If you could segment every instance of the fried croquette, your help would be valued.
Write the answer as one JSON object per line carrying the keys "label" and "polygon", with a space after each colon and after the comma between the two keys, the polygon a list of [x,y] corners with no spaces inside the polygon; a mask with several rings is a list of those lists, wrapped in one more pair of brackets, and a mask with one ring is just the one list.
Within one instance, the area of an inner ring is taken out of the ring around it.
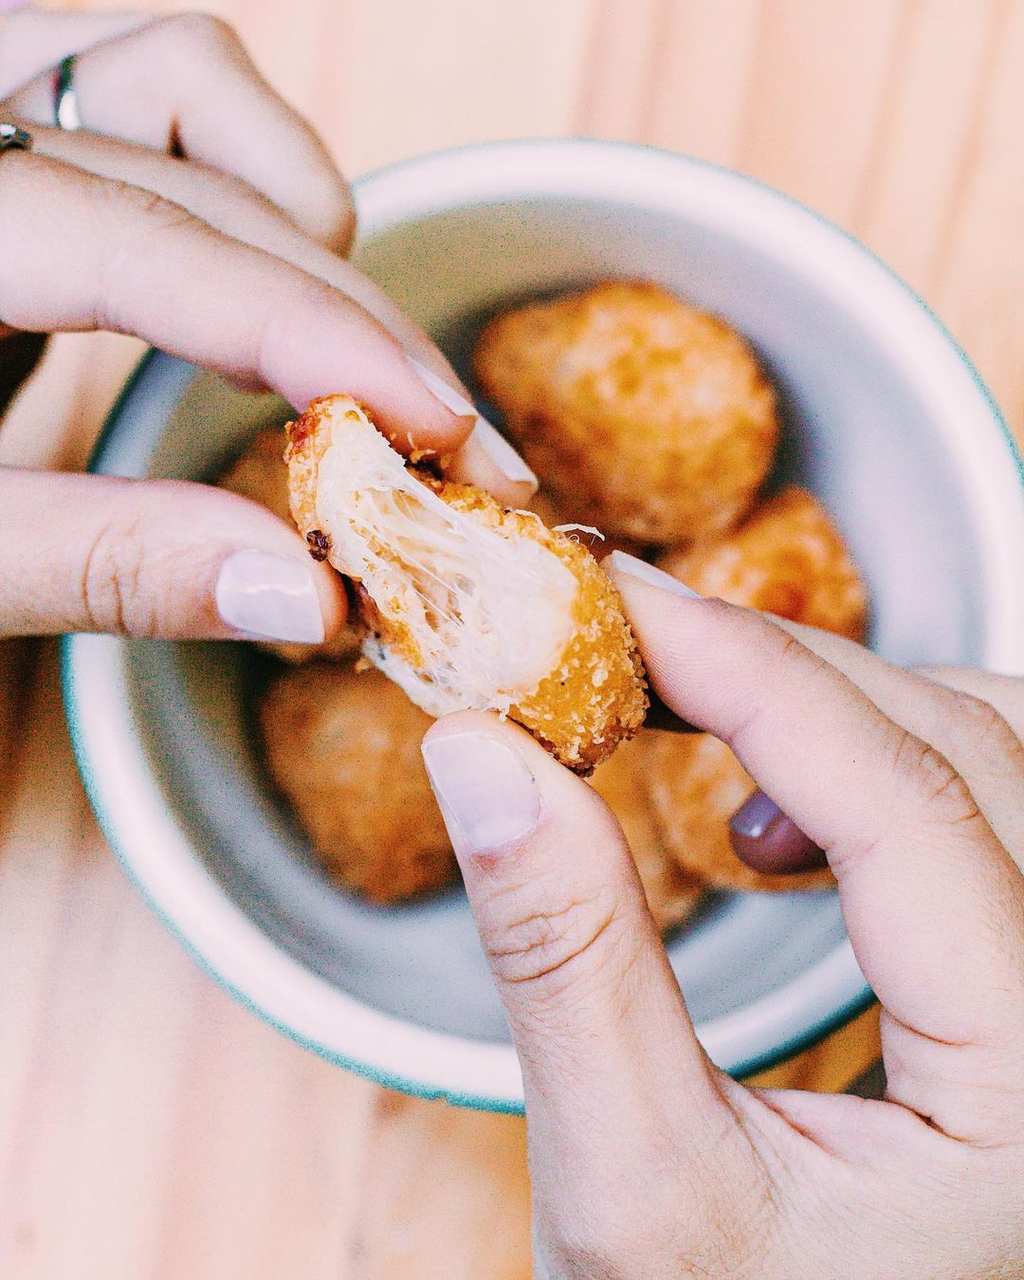
{"label": "fried croquette", "polygon": [[509,434],[562,508],[610,535],[647,543],[674,543],[707,536],[729,528],[748,510],[772,463],[778,432],[774,395],[745,339],[723,321],[686,303],[652,283],[606,282],[577,293],[512,309],[496,317],[483,331],[474,354],[475,372],[482,390],[502,411]]}
{"label": "fried croquette", "polygon": [[821,504],[808,491],[792,485],[752,513],[736,530],[690,549],[667,551],[657,562],[659,566],[704,596],[713,596],[861,641],[864,637],[868,592],[838,530]]}
{"label": "fried croquette", "polygon": [[336,395],[316,400],[289,429],[288,462],[292,517],[314,552],[357,583],[367,630],[362,653],[401,686],[417,705],[433,716],[470,708],[495,710],[521,723],[563,764],[585,776],[641,725],[648,705],[640,657],[616,592],[589,552],[568,536],[548,529],[535,513],[507,510],[476,487],[443,481],[405,464],[351,397]]}
{"label": "fried croquette", "polygon": [[279,518],[290,523],[287,467],[284,462],[284,452],[288,438],[283,428],[269,428],[258,432],[249,442],[243,451],[217,482],[219,486],[266,507]]}
{"label": "fried croquette", "polygon": [[682,735],[660,732],[646,735],[649,740],[646,779],[660,838],[681,869],[713,888],[735,890],[787,890],[826,888],[835,883],[828,868],[795,874],[767,874],[753,870],[741,861],[731,847],[728,822],[756,786],[729,748],[711,735]]}
{"label": "fried croquette", "polygon": [[318,663],[283,672],[270,686],[258,707],[269,772],[308,834],[315,852],[334,880],[378,903],[390,903],[449,884],[458,874],[455,859],[421,759],[420,740],[432,721],[393,683],[374,670],[361,673],[334,664]]}
{"label": "fried croquette", "polygon": [[[218,481],[218,486],[268,508],[275,515],[291,525],[288,486],[288,471],[283,458],[288,436],[283,428],[270,428],[258,432],[231,466]],[[260,642],[260,647],[269,650],[286,662],[297,664],[318,657],[340,660],[358,653],[359,635],[354,628],[346,626],[332,639],[319,646],[287,642]]]}
{"label": "fried croquette", "polygon": [[655,816],[645,780],[652,740],[662,735],[645,732],[619,748],[614,755],[597,769],[590,783],[612,811],[621,826],[637,867],[651,913],[658,927],[663,931],[681,924],[691,913],[704,892],[705,886],[699,878],[688,871],[666,850]]}

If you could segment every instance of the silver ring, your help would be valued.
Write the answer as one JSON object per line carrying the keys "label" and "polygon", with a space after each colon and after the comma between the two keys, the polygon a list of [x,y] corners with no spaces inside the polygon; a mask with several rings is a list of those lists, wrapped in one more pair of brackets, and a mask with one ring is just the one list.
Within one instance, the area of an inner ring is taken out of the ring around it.
{"label": "silver ring", "polygon": [[76,57],[73,53],[62,59],[54,74],[54,110],[57,127],[65,131],[76,131],[82,127],[74,81],[74,73]]}
{"label": "silver ring", "polygon": [[33,144],[32,137],[28,132],[9,122],[0,122],[0,153],[10,149],[30,150]]}

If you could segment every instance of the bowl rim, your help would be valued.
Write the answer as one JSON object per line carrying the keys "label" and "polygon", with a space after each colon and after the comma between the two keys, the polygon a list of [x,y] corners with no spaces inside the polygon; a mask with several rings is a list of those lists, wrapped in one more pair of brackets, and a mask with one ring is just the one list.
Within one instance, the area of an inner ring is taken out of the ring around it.
{"label": "bowl rim", "polygon": [[[175,826],[133,733],[125,699],[118,699],[123,639],[79,634],[61,638],[61,680],[73,749],[87,794],[105,838],[142,897],[198,964],[237,1000],[288,1037],[330,1061],[395,1090],[486,1111],[523,1113],[522,1083],[513,1047],[435,1031],[382,1013],[327,983],[273,944],[200,866],[184,833]],[[775,231],[807,238],[812,227],[830,264],[845,251],[889,300],[901,324],[911,320],[946,364],[946,382],[954,381],[990,460],[1001,457],[1002,469],[976,477],[1000,522],[1015,520],[1024,539],[1024,459],[992,395],[972,363],[933,311],[896,273],[855,237],[795,199],[753,178],[697,158],[638,144],[575,138],[475,143],[402,160],[366,175],[353,184],[362,225],[372,234],[409,218],[511,198],[580,194],[588,186],[603,199],[614,194],[602,173],[605,158],[616,167],[615,200],[626,204],[624,164],[647,183],[641,207],[662,196],[664,207],[700,211],[737,218],[735,230],[751,235],[751,201],[776,220]],[[725,1068],[738,1078],[769,1068],[808,1048],[867,1008],[874,998],[845,939],[806,971],[745,1009],[702,1025],[702,1038],[734,1045]],[[196,370],[162,353],[150,350],[140,361],[108,415],[88,467],[103,470],[105,452],[138,399],[150,395],[155,384],[187,386]],[[1024,613],[1024,583],[1013,593],[1009,559],[998,566],[1010,599],[989,601],[1002,609],[999,660],[1024,667]],[[665,204],[663,189],[685,172],[690,177]],[[516,190],[509,181],[525,167],[530,184]],[[163,862],[190,884],[167,884]],[[407,1070],[407,1062],[432,1063],[424,1075]],[[189,893],[199,894],[204,927]],[[467,181],[473,183],[469,199],[458,198]],[[124,783],[133,771],[139,794]],[[1016,470],[1012,500],[1006,476]],[[257,960],[267,984],[252,975]],[[997,427],[985,437],[980,424]]]}

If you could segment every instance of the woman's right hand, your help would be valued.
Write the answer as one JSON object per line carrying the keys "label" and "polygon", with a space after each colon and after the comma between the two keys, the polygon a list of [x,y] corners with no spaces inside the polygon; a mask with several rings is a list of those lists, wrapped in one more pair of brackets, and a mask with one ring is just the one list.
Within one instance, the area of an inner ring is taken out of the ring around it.
{"label": "woman's right hand", "polygon": [[538,1274],[548,1278],[704,1276],[737,1280],[988,1280],[1024,1275],[1024,1117],[1020,1066],[1024,1049],[1024,879],[1015,859],[1024,862],[1024,680],[964,671],[909,673],[846,640],[692,595],[650,566],[616,551],[609,565],[634,627],[653,686],[670,710],[729,743],[748,771],[829,857],[855,957],[881,1002],[882,1043],[888,1082],[886,1101],[743,1087],[711,1064],[695,1033],[620,828],[595,791],[557,763],[517,725],[474,711],[448,717],[430,727],[422,747],[523,1068]]}
{"label": "woman's right hand", "polygon": [[[473,410],[443,357],[421,331],[343,257],[355,227],[347,186],[314,132],[258,75],[230,27],[196,14],[164,19],[25,12],[6,19],[0,115],[32,132],[35,149],[0,154],[0,216],[14,250],[0,262],[0,334],[102,329],[136,335],[162,349],[256,387],[272,387],[300,411],[313,397],[342,389],[360,399],[398,446],[454,455],[450,473],[476,482],[520,506],[536,488],[530,472]],[[0,636],[90,630],[170,637],[260,637],[316,643],[331,636],[344,621],[345,596],[336,573],[311,561],[296,531],[246,500],[197,484],[34,472],[0,468]],[[54,129],[51,64],[76,49],[75,88],[87,132]]]}

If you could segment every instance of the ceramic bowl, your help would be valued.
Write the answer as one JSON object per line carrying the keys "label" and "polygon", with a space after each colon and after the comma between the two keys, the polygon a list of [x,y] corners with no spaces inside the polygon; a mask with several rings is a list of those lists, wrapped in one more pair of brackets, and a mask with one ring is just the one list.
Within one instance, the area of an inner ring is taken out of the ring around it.
{"label": "ceramic bowl", "polygon": [[[900,663],[961,663],[1024,670],[1024,494],[1020,461],[995,405],[967,360],[923,302],[862,246],[806,208],[744,177],[684,157],[636,147],[574,140],[481,145],[424,157],[375,173],[356,184],[360,231],[355,261],[431,332],[461,368],[480,320],[507,302],[608,277],[649,277],[723,316],[750,338],[780,392],[785,424],[779,474],[808,484],[834,514],[871,586],[873,646]],[[461,890],[389,910],[365,905],[328,884],[303,838],[266,784],[245,698],[261,659],[242,645],[157,643],[80,634],[64,642],[66,698],[79,765],[106,835],[148,901],[204,966],[253,1010],[323,1056],[403,1090],[497,1110],[520,1110],[523,1090],[516,1057]],[[714,1061],[738,1076],[780,1061],[864,1008],[871,996],[847,941],[836,895],[719,895],[668,947],[702,1040]],[[280,401],[239,392],[181,361],[154,352],[145,359],[113,412],[92,464],[95,471],[128,476],[212,478],[256,429],[288,415]]]}

